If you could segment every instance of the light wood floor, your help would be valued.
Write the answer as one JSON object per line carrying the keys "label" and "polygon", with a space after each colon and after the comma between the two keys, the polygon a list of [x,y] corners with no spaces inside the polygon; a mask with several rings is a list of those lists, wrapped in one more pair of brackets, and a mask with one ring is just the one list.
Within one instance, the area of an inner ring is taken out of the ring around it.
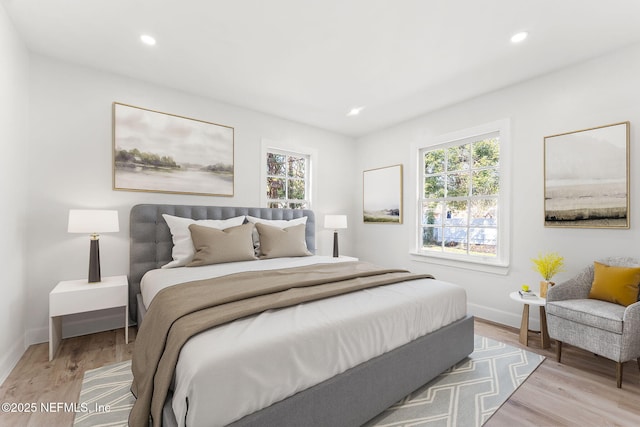
{"label": "light wood floor", "polygon": [[11,373],[0,388],[0,403],[37,404],[38,410],[33,413],[0,413],[0,427],[16,426],[41,427],[45,426],[58,427],[73,426],[74,412],[40,412],[40,404],[73,403],[78,401],[82,381],[85,371],[121,361],[130,360],[135,340],[135,327],[129,330],[129,344],[124,344],[124,328],[116,330],[78,337],[63,340],[56,358],[52,361],[48,362],[48,342],[30,346]]}
{"label": "light wood floor", "polygon": [[[551,349],[541,350],[539,337],[531,334],[528,350],[541,354],[548,357],[529,378],[493,416],[485,425],[489,427],[504,426],[514,427],[527,426],[640,426],[640,373],[636,362],[625,363],[622,390],[615,387],[615,364],[608,360],[569,346],[563,347],[563,364],[555,363],[555,344]],[[130,344],[124,345],[124,333],[123,329],[64,340],[57,357],[54,361],[48,363],[48,345],[44,343],[30,347],[0,389],[0,402],[31,404],[66,402],[70,403],[77,402],[84,371],[108,364],[130,359],[136,330],[130,328]],[[74,414],[69,412],[43,413],[39,410],[34,413],[0,413],[0,426],[72,426]],[[476,333],[522,348],[518,341],[518,330],[476,319],[475,326]]]}

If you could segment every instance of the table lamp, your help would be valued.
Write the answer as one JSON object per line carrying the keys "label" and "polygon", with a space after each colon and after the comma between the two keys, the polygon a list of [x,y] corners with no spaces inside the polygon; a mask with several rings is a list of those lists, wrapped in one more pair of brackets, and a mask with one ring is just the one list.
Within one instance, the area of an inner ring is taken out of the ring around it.
{"label": "table lamp", "polygon": [[69,209],[68,228],[68,233],[81,233],[90,234],[90,250],[88,283],[95,283],[101,281],[100,268],[99,245],[99,233],[114,232],[119,232],[118,212],[115,210],[83,210]]}
{"label": "table lamp", "polygon": [[339,257],[338,244],[338,229],[347,229],[347,215],[326,215],[325,218],[324,227],[330,229],[334,229],[333,253],[333,257]]}

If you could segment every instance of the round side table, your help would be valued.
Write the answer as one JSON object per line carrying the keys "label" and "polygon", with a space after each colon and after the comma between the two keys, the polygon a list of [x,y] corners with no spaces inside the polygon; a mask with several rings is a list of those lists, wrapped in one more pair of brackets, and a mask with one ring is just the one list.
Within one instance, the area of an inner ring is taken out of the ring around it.
{"label": "round side table", "polygon": [[541,297],[531,298],[522,298],[518,291],[509,293],[510,298],[523,304],[523,311],[520,330],[519,342],[528,347],[529,319],[529,305],[538,306],[540,311],[540,325],[541,345],[542,349],[550,347],[550,339],[547,328],[545,304],[546,304],[546,299]]}

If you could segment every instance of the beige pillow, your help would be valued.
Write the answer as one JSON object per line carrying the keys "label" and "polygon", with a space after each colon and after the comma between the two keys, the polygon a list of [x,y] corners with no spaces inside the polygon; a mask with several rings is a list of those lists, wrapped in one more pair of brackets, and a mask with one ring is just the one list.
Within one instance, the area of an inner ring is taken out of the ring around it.
{"label": "beige pillow", "polygon": [[249,223],[233,227],[221,230],[209,227],[192,224],[189,227],[195,250],[194,259],[185,266],[189,267],[200,266],[220,263],[252,260],[256,259],[254,252],[253,243],[251,234],[253,229],[253,225]]}
{"label": "beige pillow", "polygon": [[255,226],[258,232],[260,240],[260,249],[261,253],[260,258],[295,257],[312,255],[308,250],[306,245],[305,234],[306,224],[295,225],[290,227],[284,228],[275,227],[260,223],[256,223]]}
{"label": "beige pillow", "polygon": [[[302,224],[306,224],[308,216],[304,216],[299,218],[288,220],[274,220],[259,218],[247,215],[246,218],[248,222],[255,224],[260,223],[275,227],[282,228],[287,228],[295,225]],[[254,229],[253,236],[253,241],[256,252],[258,256],[262,255],[260,248],[260,240],[259,235],[256,228]]]}
{"label": "beige pillow", "polygon": [[184,266],[193,260],[194,251],[194,246],[188,226],[194,224],[211,227],[222,230],[231,227],[243,224],[245,216],[240,216],[224,220],[196,220],[189,218],[178,217],[166,214],[162,214],[171,232],[173,244],[172,253],[173,261],[166,264],[161,268],[170,268]]}

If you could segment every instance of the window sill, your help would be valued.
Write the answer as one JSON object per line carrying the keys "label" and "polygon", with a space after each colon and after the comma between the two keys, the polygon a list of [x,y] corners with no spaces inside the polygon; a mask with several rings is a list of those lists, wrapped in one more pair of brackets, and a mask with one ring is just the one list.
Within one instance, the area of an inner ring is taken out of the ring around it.
{"label": "window sill", "polygon": [[490,262],[479,260],[474,260],[449,257],[440,255],[436,253],[430,254],[414,251],[410,252],[412,262],[413,261],[460,268],[470,270],[502,275],[507,275],[509,271],[509,264],[502,264],[498,261]]}

